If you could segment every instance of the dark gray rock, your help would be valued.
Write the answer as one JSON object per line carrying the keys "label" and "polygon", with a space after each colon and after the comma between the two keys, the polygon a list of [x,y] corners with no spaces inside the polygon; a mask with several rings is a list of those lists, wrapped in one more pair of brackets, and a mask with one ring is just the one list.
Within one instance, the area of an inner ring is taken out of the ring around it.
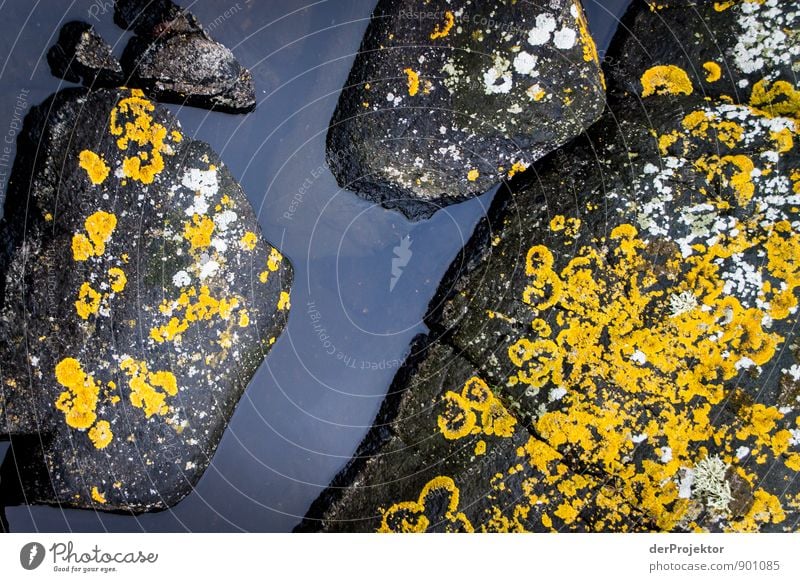
{"label": "dark gray rock", "polygon": [[174,23],[187,31],[200,31],[201,27],[192,14],[183,10],[171,0],[115,0],[114,20],[116,24],[122,28],[131,30],[140,35],[151,36],[157,35],[158,27],[168,23]]}
{"label": "dark gray rock", "polygon": [[419,5],[401,0],[381,0],[377,5],[332,120],[327,140],[328,162],[341,187],[353,190],[368,199],[399,210],[413,220],[427,217],[437,209],[484,192],[583,131],[598,118],[604,107],[603,83],[594,43],[589,35],[580,3],[564,0],[542,3],[501,0],[453,6],[448,0],[435,0]]}
{"label": "dark gray rock", "polygon": [[3,284],[0,302],[0,406],[1,432],[10,433],[14,447],[13,463],[21,478],[15,499],[4,474],[4,502],[46,503],[111,510],[147,511],[168,508],[190,492],[208,465],[243,390],[287,322],[292,268],[279,252],[264,241],[255,215],[234,177],[207,144],[183,137],[179,123],[166,109],[145,99],[139,90],[60,91],[29,114],[19,142],[2,229],[6,241],[0,262]]}
{"label": "dark gray rock", "polygon": [[[413,361],[393,390],[404,394],[395,414],[387,414],[361,447],[369,452],[338,479],[312,509],[303,527],[322,530],[438,528],[465,519],[476,529],[544,530],[795,531],[800,515],[800,432],[800,349],[796,334],[800,268],[800,159],[798,152],[798,94],[792,70],[780,60],[797,51],[797,38],[769,27],[772,22],[792,30],[800,17],[800,2],[694,4],[639,1],[634,2],[609,53],[609,112],[583,136],[537,163],[518,191],[502,193],[444,281],[428,317],[432,347]],[[482,382],[515,422],[511,435],[487,434],[485,415],[465,387]],[[429,512],[423,496],[433,490],[464,494],[449,510]],[[731,56],[755,38],[774,47],[751,62]],[[711,80],[712,63],[728,63],[731,83],[717,88]],[[703,55],[690,68],[674,64],[687,55]],[[757,26],[774,36],[751,35]]]}
{"label": "dark gray rock", "polygon": [[117,87],[125,84],[121,65],[113,55],[111,47],[96,33],[90,24],[78,21],[66,23],[61,29],[58,41],[48,52],[47,60],[53,75],[75,83],[81,83],[90,87]]}
{"label": "dark gray rock", "polygon": [[212,39],[203,29],[195,17],[168,0],[118,0],[115,5],[115,21],[121,26],[135,31],[137,35],[129,41],[122,56],[122,65],[132,85],[142,88],[154,99],[237,113],[252,111],[256,104],[255,90],[251,73],[241,65],[229,49]]}

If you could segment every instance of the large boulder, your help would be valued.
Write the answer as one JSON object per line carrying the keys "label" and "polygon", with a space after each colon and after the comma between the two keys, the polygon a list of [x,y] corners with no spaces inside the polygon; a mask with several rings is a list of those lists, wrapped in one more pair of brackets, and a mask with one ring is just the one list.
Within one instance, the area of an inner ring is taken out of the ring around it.
{"label": "large boulder", "polygon": [[577,135],[598,118],[604,107],[603,81],[593,40],[589,34],[581,5],[577,0],[553,0],[544,7],[539,3],[498,0],[453,6],[449,0],[433,0],[420,5],[401,0],[379,0],[331,122],[327,140],[327,160],[340,186],[387,207],[397,209],[413,220],[427,217],[439,208],[471,197],[524,170],[530,163]]}
{"label": "large boulder", "polygon": [[156,100],[180,103],[222,111],[241,113],[253,110],[257,104],[251,71],[243,67],[228,48],[212,39],[192,14],[182,9],[169,0],[115,0],[115,23],[136,33],[124,50],[122,64],[130,84],[143,89]]}
{"label": "large boulder", "polygon": [[398,377],[394,407],[378,420],[357,458],[312,508],[304,529],[405,531],[446,529],[562,531],[783,531],[796,529],[800,510],[800,348],[796,337],[800,283],[800,93],[794,83],[798,37],[782,32],[798,28],[800,2],[650,2],[634,1],[613,44],[608,65],[609,111],[587,134],[538,163],[526,187],[500,197],[445,280],[427,322],[433,329],[427,354]]}
{"label": "large boulder", "polygon": [[[153,104],[137,89],[98,90],[70,89],[58,93],[29,113],[19,144],[2,226],[3,243],[0,264],[0,433],[11,436],[19,493],[26,502],[114,510],[146,511],[167,508],[191,491],[206,468],[242,393],[287,321],[292,268],[279,251],[263,240],[255,213],[229,170],[207,144],[185,137],[177,120],[163,107]],[[2,487],[13,489],[6,472]]]}

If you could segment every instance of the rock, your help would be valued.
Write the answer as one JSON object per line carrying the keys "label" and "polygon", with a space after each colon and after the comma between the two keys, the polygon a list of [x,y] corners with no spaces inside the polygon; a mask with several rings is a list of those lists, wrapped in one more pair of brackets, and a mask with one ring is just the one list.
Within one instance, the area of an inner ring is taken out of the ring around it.
{"label": "rock", "polygon": [[[613,44],[608,65],[609,112],[585,135],[536,164],[518,191],[501,195],[444,281],[426,321],[432,330],[429,351],[395,387],[407,403],[379,423],[393,436],[382,441],[372,433],[361,448],[370,452],[340,477],[314,507],[303,527],[311,529],[434,529],[468,521],[474,530],[731,531],[783,531],[796,529],[800,512],[800,435],[796,383],[800,376],[800,350],[796,336],[800,265],[800,174],[798,93],[791,68],[770,59],[797,51],[797,38],[775,34],[772,50],[753,62],[733,59],[752,28],[777,22],[788,30],[798,27],[799,2],[721,3],[644,2],[635,0]],[[491,398],[503,405],[492,414],[509,433],[487,432],[486,406],[479,401]],[[730,83],[717,89],[709,79],[710,63],[729,63]],[[424,499],[433,491],[448,492],[450,505],[429,515]],[[702,63],[675,65],[685,55],[702,55]]]}
{"label": "rock", "polygon": [[217,110],[239,113],[252,111],[256,105],[255,90],[251,73],[241,65],[229,49],[212,39],[203,29],[195,17],[168,0],[118,0],[115,4],[115,21],[122,27],[134,30],[137,36],[130,40],[123,53],[122,65],[132,85],[141,88],[156,100],[185,104]]}
{"label": "rock", "polygon": [[292,268],[278,250],[263,241],[255,214],[231,173],[207,144],[185,137],[177,120],[163,107],[151,103],[138,89],[98,90],[72,89],[61,91],[30,112],[20,139],[2,229],[8,244],[3,249],[0,272],[5,281],[0,306],[1,429],[14,441],[14,464],[18,468],[25,502],[108,510],[149,511],[170,507],[191,491],[207,467],[242,392],[287,322]]}
{"label": "rock", "polygon": [[90,24],[78,21],[73,21],[64,25],[61,29],[58,41],[48,52],[47,59],[53,75],[71,82],[83,84],[90,87],[117,87],[125,84],[121,65],[113,55],[111,46],[98,35]]}
{"label": "rock", "polygon": [[588,31],[579,1],[553,0],[545,10],[535,3],[497,0],[454,8],[448,0],[433,0],[420,7],[401,0],[381,0],[377,5],[333,117],[327,137],[327,160],[340,186],[416,220],[430,216],[438,208],[467,199],[522,171],[532,162],[580,133],[598,118],[604,107],[603,83],[594,43]]}

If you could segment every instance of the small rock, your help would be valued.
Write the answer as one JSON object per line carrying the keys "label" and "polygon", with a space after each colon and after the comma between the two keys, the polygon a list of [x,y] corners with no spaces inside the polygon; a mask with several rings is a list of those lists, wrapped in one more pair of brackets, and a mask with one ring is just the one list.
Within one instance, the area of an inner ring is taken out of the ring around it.
{"label": "small rock", "polygon": [[125,84],[121,65],[113,55],[111,47],[96,33],[90,24],[74,20],[64,25],[61,29],[58,41],[48,52],[47,59],[53,75],[75,83],[81,83],[90,87],[116,87]]}
{"label": "small rock", "polygon": [[11,434],[24,502],[112,510],[149,511],[170,507],[191,491],[208,465],[241,394],[284,327],[289,311],[292,268],[279,252],[263,240],[255,214],[230,171],[207,144],[185,137],[177,120],[165,108],[147,100],[139,89],[70,89],[58,93],[30,112],[20,138],[1,230],[7,243],[0,254],[0,275],[3,281],[0,303],[1,432]]}
{"label": "small rock", "polygon": [[418,8],[402,0],[381,0],[377,5],[333,117],[327,139],[327,160],[340,186],[416,220],[429,216],[438,208],[467,199],[523,171],[532,162],[577,135],[598,118],[604,107],[603,82],[594,42],[588,32],[580,2],[569,0],[552,0],[545,8],[536,3],[495,1],[454,7],[448,0],[433,0]]}
{"label": "small rock", "polygon": [[121,26],[135,31],[137,36],[130,40],[123,53],[122,66],[132,85],[143,89],[156,100],[190,105],[222,111],[241,113],[252,111],[256,105],[255,91],[251,72],[241,65],[230,50],[210,37],[195,18],[169,0],[117,0],[115,7],[115,21]]}

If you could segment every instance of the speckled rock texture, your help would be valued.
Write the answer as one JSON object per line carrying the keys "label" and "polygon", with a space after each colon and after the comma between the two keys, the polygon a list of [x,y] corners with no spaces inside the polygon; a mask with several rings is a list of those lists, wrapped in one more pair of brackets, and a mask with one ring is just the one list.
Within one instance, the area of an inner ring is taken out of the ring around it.
{"label": "speckled rock texture", "polygon": [[419,343],[359,453],[312,508],[300,529],[332,531],[677,531],[770,532],[797,531],[800,514],[800,348],[797,339],[800,280],[800,96],[796,84],[798,38],[785,32],[799,28],[799,1],[685,3],[634,1],[608,54],[609,112],[585,135],[534,165],[518,192],[501,194],[446,278],[427,320],[433,333]]}
{"label": "speckled rock texture", "polygon": [[193,15],[168,0],[116,0],[115,5],[115,22],[120,26],[134,31],[136,35],[130,40],[123,53],[122,64],[131,85],[144,89],[153,99],[236,113],[245,113],[254,109],[256,105],[255,91],[251,72],[241,65],[229,49],[211,38]]}
{"label": "speckled rock texture", "polygon": [[546,3],[503,0],[473,3],[455,3],[448,0],[432,0],[423,4],[397,0],[381,0],[377,5],[332,120],[327,139],[328,162],[340,186],[416,220],[428,217],[439,208],[467,199],[524,170],[532,162],[582,132],[601,115],[604,105],[603,81],[594,43],[588,32],[581,4],[577,1],[555,0]]}
{"label": "speckled rock texture", "polygon": [[98,35],[90,24],[78,21],[73,21],[64,25],[61,29],[57,43],[48,51],[47,60],[53,75],[71,82],[83,84],[90,87],[117,87],[125,84],[121,65],[113,55],[110,45]]}
{"label": "speckled rock texture", "polygon": [[185,137],[177,120],[164,108],[147,100],[139,90],[63,90],[30,112],[20,139],[2,226],[3,243],[0,265],[0,433],[11,434],[14,456],[5,462],[15,470],[4,474],[3,487],[12,487],[7,476],[13,473],[25,502],[108,510],[147,511],[168,508],[190,492],[207,467],[242,392],[285,325],[290,306],[291,265],[263,239],[256,217],[234,177],[207,144]]}

